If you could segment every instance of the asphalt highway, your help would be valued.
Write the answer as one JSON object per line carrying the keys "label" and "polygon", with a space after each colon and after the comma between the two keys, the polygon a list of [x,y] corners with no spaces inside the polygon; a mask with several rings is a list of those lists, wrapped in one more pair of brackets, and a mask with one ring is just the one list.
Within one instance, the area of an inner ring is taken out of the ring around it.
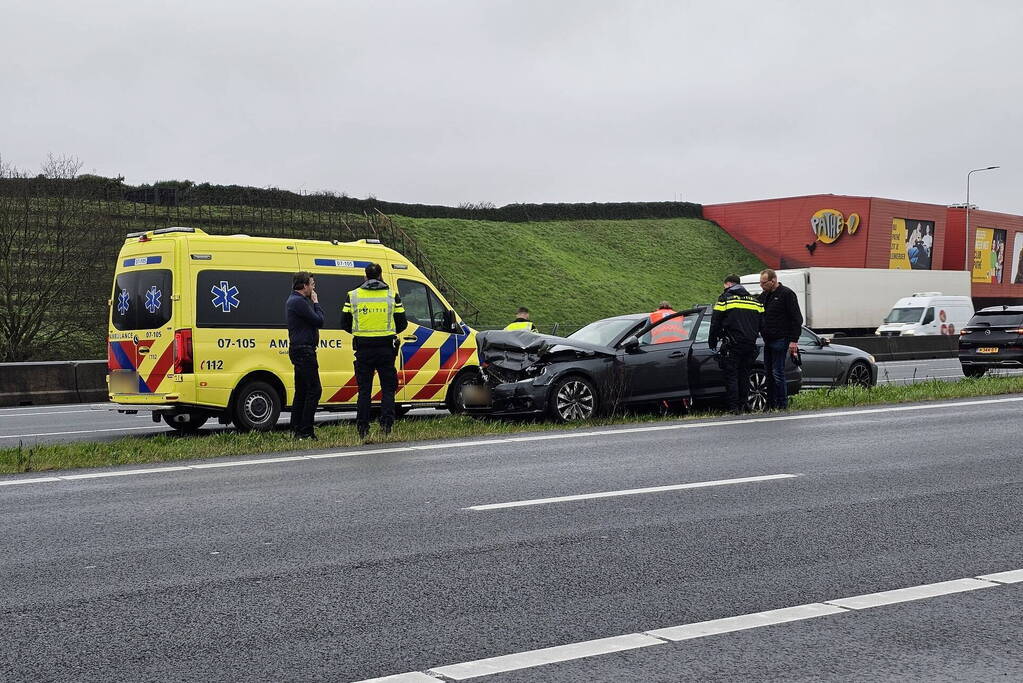
{"label": "asphalt highway", "polygon": [[[78,404],[54,406],[26,406],[0,409],[0,447],[53,442],[92,441],[107,441],[127,436],[140,436],[174,432],[164,422],[153,423],[148,415],[127,415],[108,410],[109,404]],[[879,364],[879,384],[907,384],[935,378],[954,382],[963,378],[960,365],[956,359],[925,361],[903,361]],[[346,422],[354,419],[354,413],[322,413],[317,416],[317,422]],[[446,411],[431,409],[416,409],[408,414],[426,418],[447,415]],[[212,419],[202,430],[208,432],[225,429]],[[990,374],[1019,374],[1020,371],[999,370]],[[288,417],[286,413],[281,418],[281,429],[286,428]]]}
{"label": "asphalt highway", "polygon": [[0,670],[11,681],[235,680],[352,681],[393,675],[392,681],[958,680],[1023,680],[1023,505],[1023,472],[1018,444],[1023,395],[927,405],[890,406],[731,420],[692,421],[331,453],[0,477],[0,623],[5,624]]}

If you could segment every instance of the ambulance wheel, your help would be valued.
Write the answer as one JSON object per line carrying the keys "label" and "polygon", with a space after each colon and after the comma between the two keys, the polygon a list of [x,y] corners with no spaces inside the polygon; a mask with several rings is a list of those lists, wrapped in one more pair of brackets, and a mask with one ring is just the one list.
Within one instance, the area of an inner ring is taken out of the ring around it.
{"label": "ambulance wheel", "polygon": [[175,415],[164,413],[163,418],[168,425],[177,431],[184,434],[195,434],[207,421],[210,417],[206,414],[191,412],[186,413],[180,413]]}
{"label": "ambulance wheel", "polygon": [[233,422],[237,430],[242,432],[255,431],[269,431],[276,425],[282,409],[282,400],[278,392],[266,382],[255,380],[247,382],[237,390],[231,410]]}
{"label": "ambulance wheel", "polygon": [[466,412],[466,401],[463,394],[468,387],[482,384],[482,379],[478,371],[467,370],[460,373],[449,386],[445,402],[448,410],[452,414],[462,414]]}

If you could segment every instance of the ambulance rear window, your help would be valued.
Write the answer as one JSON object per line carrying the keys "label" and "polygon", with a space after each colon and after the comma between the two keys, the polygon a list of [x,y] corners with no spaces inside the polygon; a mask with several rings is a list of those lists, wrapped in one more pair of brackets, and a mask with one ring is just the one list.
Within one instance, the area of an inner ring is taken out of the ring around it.
{"label": "ambulance rear window", "polygon": [[111,321],[116,330],[143,330],[159,328],[165,325],[171,320],[172,310],[172,275],[170,270],[162,269],[129,271],[117,275],[113,292],[111,306]]}

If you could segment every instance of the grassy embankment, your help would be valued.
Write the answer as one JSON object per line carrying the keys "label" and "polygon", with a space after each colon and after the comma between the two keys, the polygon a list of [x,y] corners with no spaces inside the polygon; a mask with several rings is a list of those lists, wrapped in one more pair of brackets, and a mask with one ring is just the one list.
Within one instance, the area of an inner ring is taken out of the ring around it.
{"label": "grassy embankment", "polygon": [[654,310],[660,300],[667,300],[677,307],[711,302],[720,294],[723,277],[732,271],[741,274],[758,271],[764,265],[723,230],[701,219],[648,219],[644,220],[507,223],[445,219],[415,219],[395,217],[395,222],[419,242],[424,251],[454,285],[481,309],[480,327],[501,326],[508,323],[519,305],[527,306],[543,332],[550,332],[552,324],[559,323],[561,334],[603,317]]}
{"label": "grassy embankment", "polygon": [[[308,449],[311,442],[296,442],[285,432],[238,434],[231,430],[192,437],[163,434],[146,437],[131,437],[103,443],[71,443],[0,449],[0,474],[133,464],[143,464],[237,455],[278,453]],[[850,387],[801,393],[792,399],[792,410],[818,410],[880,404],[889,404],[1023,393],[1023,377],[987,377],[956,382],[930,381],[908,386],[882,386],[869,389]],[[396,443],[441,439],[496,436],[526,431],[546,431],[576,428],[589,428],[619,424],[657,421],[665,418],[655,415],[625,415],[591,421],[580,425],[566,426],[543,422],[519,422],[449,416],[433,418],[411,418],[399,421],[390,437],[384,438],[374,432],[370,434],[372,443]],[[315,445],[317,449],[348,448],[359,446],[354,426],[349,423],[322,427],[318,429],[320,439]],[[684,419],[714,417],[713,413],[692,414]]]}

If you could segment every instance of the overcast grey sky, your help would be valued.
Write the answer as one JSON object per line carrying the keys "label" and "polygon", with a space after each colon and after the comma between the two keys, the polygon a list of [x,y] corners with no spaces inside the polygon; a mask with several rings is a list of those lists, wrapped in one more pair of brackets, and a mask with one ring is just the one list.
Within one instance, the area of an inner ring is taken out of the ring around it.
{"label": "overcast grey sky", "polygon": [[964,201],[967,170],[1000,163],[1003,169],[973,176],[972,199],[984,208],[1023,214],[1023,113],[1023,3],[1015,1],[758,2],[546,1],[205,1],[153,2],[1,0],[0,153],[5,161],[35,171],[48,153],[77,155],[88,170],[138,183],[166,179],[343,192],[353,196],[422,203],[686,200],[707,203],[826,192],[880,196],[945,204]]}

